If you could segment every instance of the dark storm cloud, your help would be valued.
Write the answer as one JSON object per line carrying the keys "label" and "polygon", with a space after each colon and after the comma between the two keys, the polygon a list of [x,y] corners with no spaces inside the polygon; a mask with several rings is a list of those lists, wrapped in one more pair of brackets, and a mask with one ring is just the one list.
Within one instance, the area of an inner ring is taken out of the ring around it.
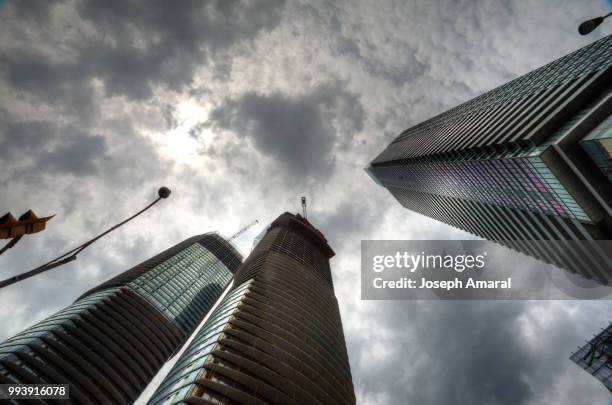
{"label": "dark storm cloud", "polygon": [[[368,314],[376,319],[375,333],[365,340],[362,333],[351,333],[350,354],[356,386],[363,398],[385,398],[388,404],[473,404],[508,405],[540,403],[583,403],[590,382],[586,375],[582,380],[566,376],[568,369],[579,376],[579,369],[568,360],[569,354],[586,338],[577,330],[578,320],[567,310],[560,310],[556,303],[528,301],[516,302],[485,301],[475,302],[440,302],[389,301],[369,303],[371,309],[376,309]],[[366,354],[385,346],[385,353],[373,359]],[[558,396],[559,384],[568,391]],[[539,313],[528,315],[532,308],[541,308]],[[525,326],[534,324],[534,331],[526,331]],[[592,331],[597,329],[597,322],[593,322]]]}
{"label": "dark storm cloud", "polygon": [[306,95],[298,96],[276,93],[266,95],[249,92],[236,99],[227,100],[210,114],[210,120],[214,126],[230,130],[240,137],[250,139],[257,150],[261,153],[276,160],[286,171],[288,177],[308,178],[313,177],[319,179],[330,176],[333,172],[336,159],[337,148],[341,148],[352,141],[354,135],[362,129],[364,113],[359,96],[345,89],[341,83],[337,82],[332,84],[319,85]]}
{"label": "dark storm cloud", "polygon": [[169,169],[168,162],[160,158],[152,146],[129,123],[121,119],[107,120],[101,132],[56,120],[16,121],[0,110],[0,183],[7,191],[14,187],[19,191],[0,193],[0,204],[7,204],[23,200],[22,189],[29,190],[35,189],[39,192],[53,192],[64,185],[70,189],[61,199],[63,208],[79,209],[75,202],[80,200],[77,190],[73,189],[72,183],[78,180],[81,187],[92,188],[91,192],[95,194],[103,187],[108,186],[115,191],[125,191],[130,196],[135,186],[139,188],[148,182],[164,175]]}
{"label": "dark storm cloud", "polygon": [[10,160],[16,161],[35,154],[40,150],[44,150],[47,146],[51,138],[49,135],[51,125],[48,122],[34,121],[20,123],[10,122],[7,114],[0,111],[0,121],[3,125],[0,129],[0,156],[4,162],[8,164]]}
{"label": "dark storm cloud", "polygon": [[77,112],[82,115],[90,115],[93,108],[93,92],[88,81],[92,78],[82,66],[66,62],[56,62],[46,59],[41,55],[28,53],[29,51],[13,52],[7,55],[0,54],[4,62],[0,68],[0,76],[14,89],[31,93],[36,98],[58,107],[66,106],[68,115]]}
{"label": "dark storm cloud", "polygon": [[[128,2],[118,1],[84,1],[78,3],[77,12],[79,17],[77,34],[69,38],[51,37],[43,39],[54,51],[70,47],[69,56],[52,57],[33,48],[14,49],[0,54],[4,61],[0,74],[14,89],[32,92],[43,97],[46,102],[63,102],[75,108],[81,106],[80,102],[88,98],[92,78],[101,80],[108,95],[125,96],[136,101],[150,98],[157,85],[177,92],[192,83],[195,69],[240,40],[253,40],[260,31],[270,29],[280,22],[283,0],[269,0],[254,2],[245,2],[233,0],[203,1],[194,0],[181,2],[155,1]],[[74,24],[55,7],[42,12],[29,2],[17,2],[13,18],[18,18],[19,25],[11,28],[20,35],[35,40],[32,31],[50,29],[55,24]],[[231,69],[231,64],[219,62],[219,66]]]}
{"label": "dark storm cloud", "polygon": [[[376,230],[384,224],[388,204],[395,204],[385,193],[379,193],[373,184],[371,188],[376,192],[371,194],[369,198],[358,198],[356,191],[349,191],[345,197],[341,199],[337,205],[331,207],[327,202],[323,205],[314,207],[310,212],[317,226],[323,233],[334,250],[339,251],[351,251],[359,240],[373,230]],[[354,174],[353,182],[369,181],[367,174],[363,171]],[[315,202],[326,201],[325,197],[320,195]],[[355,235],[355,237],[347,237],[347,235]],[[352,187],[348,183],[347,188]]]}
{"label": "dark storm cloud", "polygon": [[56,174],[71,174],[77,176],[96,175],[101,162],[109,157],[106,143],[104,137],[96,134],[88,134],[72,126],[64,126],[48,121],[35,121],[13,122],[7,119],[5,114],[5,119],[0,121],[3,125],[0,129],[0,156],[5,170],[2,177],[9,177],[14,167],[18,168],[12,174],[25,172],[41,174],[51,173]]}
{"label": "dark storm cloud", "polygon": [[77,133],[74,139],[68,143],[63,144],[44,156],[40,161],[39,166],[40,170],[60,171],[58,172],[71,173],[80,176],[95,174],[98,172],[98,163],[105,158],[107,154],[107,149],[104,137],[97,135],[90,135],[82,133]]}
{"label": "dark storm cloud", "polygon": [[[376,310],[376,329],[382,331],[380,341],[375,343],[376,338],[360,344],[358,335],[350,335],[355,340],[352,354],[353,368],[359,370],[356,376],[358,388],[365,397],[374,398],[382,394],[389,404],[468,404],[513,405],[526,403],[534,393],[524,377],[530,377],[539,366],[536,358],[526,349],[521,341],[519,320],[525,309],[525,304],[521,302],[502,303],[498,302],[395,302],[372,302]],[[375,361],[362,354],[368,352],[367,345],[384,345],[387,352],[381,360]],[[407,325],[405,333],[399,325]],[[557,363],[565,361],[564,355]],[[419,325],[415,329],[408,325]]]}
{"label": "dark storm cloud", "polygon": [[420,318],[421,326],[417,332],[417,347],[428,355],[424,361],[429,368],[417,374],[415,386],[423,386],[434,378],[438,386],[431,390],[422,390],[421,399],[433,403],[516,404],[524,403],[533,393],[523,376],[531,374],[536,365],[534,359],[525,349],[520,341],[520,331],[519,318],[524,310],[524,303],[504,303],[500,305],[478,303],[448,305],[436,315]]}
{"label": "dark storm cloud", "polygon": [[325,234],[327,239],[332,240],[342,240],[344,235],[351,234],[360,234],[366,229],[371,229],[373,222],[378,221],[382,224],[383,219],[380,215],[368,202],[363,200],[359,201],[348,200],[344,200],[332,211],[327,211],[317,215],[317,221],[321,229],[328,230]]}
{"label": "dark storm cloud", "polygon": [[[18,5],[15,9],[15,15],[21,20],[27,21],[29,23],[34,23],[38,24],[48,21],[49,14],[54,6],[59,3],[65,3],[65,1],[59,0],[55,2],[41,2],[34,0],[20,0]],[[0,7],[5,5],[10,2],[4,1],[0,1]]]}

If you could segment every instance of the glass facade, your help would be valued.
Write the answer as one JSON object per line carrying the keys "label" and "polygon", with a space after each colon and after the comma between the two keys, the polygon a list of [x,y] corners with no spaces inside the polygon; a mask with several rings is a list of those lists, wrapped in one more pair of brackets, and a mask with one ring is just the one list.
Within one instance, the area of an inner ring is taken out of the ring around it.
{"label": "glass facade", "polygon": [[217,300],[241,261],[241,257],[231,244],[216,234],[205,234],[188,239],[102,284],[86,293],[73,304],[0,344],[0,383],[39,384],[69,384],[71,401],[75,403],[131,403],[136,399],[166,361],[181,346]]}
{"label": "glass facade", "polygon": [[92,294],[31,327],[0,345],[0,381],[7,383],[30,384],[52,384],[65,383],[70,385],[70,398],[75,403],[125,403],[135,400],[162,365],[183,340],[181,333],[158,314],[144,301],[131,291],[116,287]]}
{"label": "glass facade", "polygon": [[478,158],[477,155],[467,159],[459,154],[455,157],[431,159],[421,159],[417,162],[403,163],[396,166],[375,167],[370,169],[380,181],[387,185],[411,189],[437,195],[441,195],[553,215],[558,215],[586,222],[592,221],[572,196],[551,172],[539,156],[503,158]]}
{"label": "glass facade", "polygon": [[607,389],[612,393],[612,324],[580,348],[569,358],[579,366],[602,382]]}
{"label": "glass facade", "polygon": [[72,324],[72,314],[82,314],[94,308],[107,297],[114,295],[117,291],[114,289],[108,291],[100,292],[93,295],[84,300],[75,303],[48,318],[44,321],[9,339],[0,345],[0,354],[10,353],[13,347],[20,347],[31,343],[57,328],[59,330],[65,330],[66,323]]}
{"label": "glass facade", "polygon": [[198,378],[206,373],[205,364],[214,360],[211,354],[223,336],[223,331],[230,326],[229,322],[241,301],[249,289],[251,282],[247,282],[228,293],[203,326],[201,330],[184,353],[160,386],[151,400],[152,403],[167,404],[179,403],[192,391],[196,389],[195,383]]}
{"label": "glass facade", "polygon": [[126,285],[154,306],[187,335],[214,304],[232,277],[231,271],[211,252],[196,242]]}
{"label": "glass facade", "polygon": [[612,184],[612,115],[611,115],[593,130],[581,141],[581,145],[595,163]]}

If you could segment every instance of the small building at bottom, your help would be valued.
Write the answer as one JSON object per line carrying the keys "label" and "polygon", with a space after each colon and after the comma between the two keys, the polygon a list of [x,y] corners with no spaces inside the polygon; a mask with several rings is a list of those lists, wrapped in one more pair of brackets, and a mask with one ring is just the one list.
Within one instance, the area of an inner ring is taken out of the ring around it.
{"label": "small building at bottom", "polygon": [[602,382],[607,389],[612,393],[612,322],[608,327],[576,351],[570,358],[575,363],[589,373]]}

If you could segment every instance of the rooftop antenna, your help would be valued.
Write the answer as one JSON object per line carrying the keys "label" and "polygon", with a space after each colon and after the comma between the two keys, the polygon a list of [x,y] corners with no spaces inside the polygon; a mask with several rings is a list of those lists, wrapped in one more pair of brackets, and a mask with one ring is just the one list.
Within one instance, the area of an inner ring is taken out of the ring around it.
{"label": "rooftop antenna", "polygon": [[242,228],[231,236],[228,240],[232,240],[235,239],[245,232],[250,228],[259,222],[257,219],[253,221],[246,226]]}
{"label": "rooftop antenna", "polygon": [[303,196],[301,198],[301,204],[303,211],[303,216],[306,220],[307,218],[307,205],[306,198],[307,197]]}

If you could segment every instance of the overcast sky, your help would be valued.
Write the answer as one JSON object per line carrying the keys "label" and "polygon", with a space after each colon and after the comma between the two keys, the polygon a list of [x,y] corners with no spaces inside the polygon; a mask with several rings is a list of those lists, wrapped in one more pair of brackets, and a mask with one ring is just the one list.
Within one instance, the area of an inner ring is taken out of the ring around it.
{"label": "overcast sky", "polygon": [[465,239],[473,236],[402,208],[386,190],[374,184],[363,169],[400,131],[612,32],[610,21],[585,38],[575,30],[582,20],[608,12],[612,5],[603,0],[437,1],[221,1],[64,1],[0,1],[0,215],[8,210],[18,215],[30,208],[38,214],[57,214],[44,232],[27,238],[0,258],[0,279],[22,272],[60,254],[135,212],[155,197],[160,184],[172,188],[172,196],[124,228],[98,242],[75,262],[0,291],[0,341],[70,304],[82,292],[191,235],[217,230],[228,236],[256,218],[261,222],[236,241],[248,253],[254,236],[283,211],[298,212],[300,195],[309,197],[309,218],[327,237],[336,252],[332,269],[346,336],[357,399],[362,404],[605,404],[610,396],[602,385],[567,359],[573,350],[611,320],[608,302],[467,302],[360,301],[360,240],[365,239]]}

